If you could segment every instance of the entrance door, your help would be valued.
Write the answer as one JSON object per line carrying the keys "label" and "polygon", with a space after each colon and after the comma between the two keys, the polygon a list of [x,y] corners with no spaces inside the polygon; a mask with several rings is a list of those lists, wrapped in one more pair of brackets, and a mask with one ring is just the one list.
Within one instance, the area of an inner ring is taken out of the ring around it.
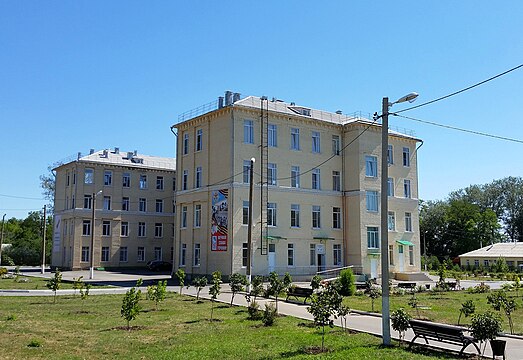
{"label": "entrance door", "polygon": [[318,271],[320,272],[325,270],[325,254],[317,254],[317,261]]}
{"label": "entrance door", "polygon": [[370,275],[371,279],[375,279],[377,278],[378,268],[378,260],[374,258],[373,258],[371,259],[370,260]]}
{"label": "entrance door", "polygon": [[275,244],[269,244],[268,253],[268,269],[269,273],[274,271],[275,269],[276,257],[275,248]]}
{"label": "entrance door", "polygon": [[404,250],[403,245],[398,245],[399,259],[399,272],[404,272]]}

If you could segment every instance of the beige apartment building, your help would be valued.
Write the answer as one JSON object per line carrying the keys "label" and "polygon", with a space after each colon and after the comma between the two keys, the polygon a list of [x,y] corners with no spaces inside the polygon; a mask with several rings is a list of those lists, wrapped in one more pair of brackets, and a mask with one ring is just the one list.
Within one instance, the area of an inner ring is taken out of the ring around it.
{"label": "beige apartment building", "polygon": [[[117,147],[113,150],[91,151],[89,155],[81,156],[56,168],[56,186],[54,208],[54,229],[52,259],[52,266],[67,269],[85,269],[90,267],[92,230],[94,230],[94,247],[93,266],[107,268],[144,267],[149,260],[163,260],[171,262],[174,254],[173,244],[174,236],[174,203],[175,159],[149,156],[131,152],[121,152]],[[95,220],[92,224],[93,204],[95,209]]]}
{"label": "beige apartment building", "polygon": [[[317,272],[352,265],[356,271],[377,279],[380,273],[380,180],[381,128],[379,124],[363,117],[326,112],[277,100],[250,96],[242,100],[237,93],[227,92],[217,103],[182,115],[173,127],[177,129],[177,165],[175,267],[183,268],[189,274],[209,274],[218,269],[225,275],[237,272],[245,273],[248,253],[247,249],[249,198],[249,177],[250,159],[254,157],[253,234],[253,274],[265,275],[272,271],[282,274],[287,271],[296,277],[309,277]],[[389,242],[390,272],[397,275],[420,272],[417,162],[416,149],[419,139],[399,132],[389,131]]]}

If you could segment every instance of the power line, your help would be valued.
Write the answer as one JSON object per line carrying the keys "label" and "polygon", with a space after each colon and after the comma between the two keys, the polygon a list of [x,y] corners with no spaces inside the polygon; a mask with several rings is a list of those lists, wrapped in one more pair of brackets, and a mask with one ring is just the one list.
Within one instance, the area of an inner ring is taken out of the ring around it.
{"label": "power line", "polygon": [[19,199],[31,200],[35,200],[46,201],[46,199],[42,198],[37,198],[27,197],[17,196],[2,194],[0,194],[1,197],[5,197]]}
{"label": "power line", "polygon": [[514,142],[523,144],[523,140],[516,139],[502,136],[495,135],[483,132],[461,128],[449,125],[441,124],[435,122],[423,120],[415,118],[402,115],[398,115],[397,113],[393,113],[389,114],[392,115],[419,122],[431,125],[449,129],[473,134],[497,139],[502,140]]}
{"label": "power line", "polygon": [[479,86],[511,72],[523,67],[523,63],[517,66],[501,73],[487,79],[465,88],[447,95],[432,100],[421,104],[404,109],[396,112],[397,113],[408,111],[414,109],[434,103],[453,96],[469,90]]}

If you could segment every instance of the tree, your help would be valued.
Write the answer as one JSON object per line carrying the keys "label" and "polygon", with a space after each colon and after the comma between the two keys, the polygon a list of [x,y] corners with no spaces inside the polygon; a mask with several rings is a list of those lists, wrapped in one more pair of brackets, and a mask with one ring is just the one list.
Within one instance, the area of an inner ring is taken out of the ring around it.
{"label": "tree", "polygon": [[207,280],[206,278],[202,276],[203,277],[197,277],[193,279],[192,284],[197,290],[197,300],[199,300],[200,291],[207,285]]}
{"label": "tree", "polygon": [[245,275],[237,273],[233,273],[229,278],[232,295],[230,305],[231,306],[233,305],[233,301],[236,294],[237,293],[245,290],[245,286],[247,286],[248,282],[247,278]]}
{"label": "tree", "polygon": [[267,291],[270,297],[270,295],[271,295],[275,297],[275,303],[276,313],[278,313],[278,298],[281,292],[285,291],[285,286],[282,280],[280,280],[278,274],[274,271],[269,274],[269,285]]}
{"label": "tree", "polygon": [[316,290],[320,288],[321,282],[323,280],[321,276],[315,274],[311,280],[310,287],[314,290]]}
{"label": "tree", "polygon": [[183,289],[186,276],[186,274],[184,270],[180,268],[176,271],[175,275],[179,282],[180,286],[180,294],[182,294],[182,291]]}
{"label": "tree", "polygon": [[483,343],[485,343],[483,348],[482,355],[483,355],[486,348],[486,341],[495,339],[502,330],[500,317],[490,312],[485,312],[487,313],[473,315],[471,324],[470,326],[471,334],[475,339],[480,341],[480,348]]}
{"label": "tree", "polygon": [[374,311],[374,304],[375,300],[381,296],[381,290],[379,287],[375,286],[371,286],[369,290],[368,288],[367,294],[371,300],[371,307],[373,313]]}
{"label": "tree", "polygon": [[54,204],[56,185],[56,175],[53,171],[53,169],[63,164],[62,162],[55,162],[55,163],[47,167],[48,173],[43,175],[40,175],[39,180],[40,178],[40,185],[43,191],[44,198],[49,201],[48,205],[49,213],[53,213],[54,208]]}
{"label": "tree", "polygon": [[155,310],[158,310],[158,304],[163,301],[164,301],[166,296],[167,290],[166,291],[167,281],[163,280],[165,281],[158,281],[156,285],[151,285],[147,287],[147,294],[146,296],[148,300],[153,300],[155,303]]}
{"label": "tree", "polygon": [[141,298],[141,291],[139,288],[143,283],[142,279],[139,279],[134,287],[133,287],[127,291],[123,299],[121,310],[121,315],[127,322],[127,330],[130,330],[130,321],[135,320],[141,310],[141,306],[140,306],[139,302]]}
{"label": "tree", "polygon": [[514,299],[509,299],[506,294],[503,290],[500,290],[487,295],[487,303],[492,305],[493,309],[497,311],[503,311],[507,317],[509,324],[511,334],[513,334],[513,320],[511,315],[517,308],[517,304]]}
{"label": "tree", "polygon": [[261,276],[254,276],[256,277],[252,278],[251,285],[251,291],[249,295],[254,297],[253,301],[256,302],[256,298],[262,294],[263,290],[263,277]]}
{"label": "tree", "polygon": [[409,314],[402,308],[391,312],[391,325],[394,330],[398,331],[399,335],[400,342],[401,344],[405,336],[406,332],[410,326],[409,322],[411,318]]}
{"label": "tree", "polygon": [[460,325],[460,320],[462,315],[466,316],[465,317],[465,318],[470,316],[474,314],[475,310],[475,305],[473,301],[469,299],[463,303],[462,302],[462,307],[461,307],[458,319],[458,325]]}
{"label": "tree", "polygon": [[344,296],[353,296],[356,290],[355,281],[355,277],[351,268],[346,268],[348,269],[345,269],[340,272],[339,281],[341,286],[340,293]]}
{"label": "tree", "polygon": [[79,290],[83,289],[84,285],[83,278],[83,276],[81,276],[77,278],[73,278],[73,282],[74,296],[76,296],[76,291]]}
{"label": "tree", "polygon": [[82,309],[84,305],[83,304],[85,300],[86,300],[89,295],[90,290],[91,288],[91,284],[88,283],[86,284],[80,288],[80,294],[82,301]]}
{"label": "tree", "polygon": [[330,285],[326,285],[322,290],[312,295],[311,300],[311,305],[306,309],[314,318],[314,323],[322,332],[322,341],[321,350],[324,351],[325,326],[328,326],[332,328],[334,325],[333,317],[336,318],[339,313],[343,298],[337,291],[336,286]]}
{"label": "tree", "polygon": [[292,284],[292,278],[290,274],[291,273],[286,272],[284,275],[283,281],[284,289],[287,290]]}
{"label": "tree", "polygon": [[221,290],[221,282],[222,284],[221,276],[221,272],[217,271],[216,271],[212,273],[212,284],[209,290],[209,294],[211,295],[211,320],[212,322],[213,318],[214,303],[218,295],[220,294]]}
{"label": "tree", "polygon": [[59,290],[61,286],[62,279],[62,275],[60,271],[57,270],[52,278],[48,279],[46,283],[46,287],[54,292],[54,299],[53,303],[56,303],[57,290]]}

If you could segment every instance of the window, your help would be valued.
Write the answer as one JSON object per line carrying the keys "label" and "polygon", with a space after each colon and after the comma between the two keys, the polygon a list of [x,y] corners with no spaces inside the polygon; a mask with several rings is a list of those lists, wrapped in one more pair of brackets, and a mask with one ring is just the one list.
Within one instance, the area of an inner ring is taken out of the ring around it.
{"label": "window", "polygon": [[332,174],[333,191],[341,191],[341,179],[340,172],[338,171],[333,171]]}
{"label": "window", "polygon": [[296,228],[300,227],[300,205],[298,204],[291,204],[291,210],[290,215],[291,221],[291,227],[296,227]]}
{"label": "window", "polygon": [[163,257],[162,250],[162,248],[160,247],[155,247],[154,250],[154,260],[161,261]]}
{"label": "window", "polygon": [[253,121],[251,120],[244,120],[244,143],[249,144],[254,144],[254,132]]}
{"label": "window", "polygon": [[267,203],[267,226],[277,226],[277,220],[276,222],[277,216],[277,212],[276,203]]}
{"label": "window", "polygon": [[198,228],[201,227],[201,204],[197,204],[195,205],[194,214],[194,227]]}
{"label": "window", "polygon": [[368,155],[365,157],[366,167],[366,176],[369,177],[376,177],[378,176],[377,163],[377,157]]}
{"label": "window", "polygon": [[146,199],[144,198],[139,198],[139,211],[142,212],[146,212]]}
{"label": "window", "polygon": [[244,225],[248,225],[249,223],[249,201],[243,201],[242,216],[242,224]]}
{"label": "window", "polygon": [[92,169],[86,168],[84,174],[84,183],[87,184],[93,184],[94,182],[94,170]]}
{"label": "window", "polygon": [[145,247],[138,247],[137,252],[137,261],[140,262],[144,262],[145,260]]}
{"label": "window", "polygon": [[474,263],[474,265],[476,268],[479,267],[479,260],[474,260],[475,265]]}
{"label": "window", "polygon": [[320,176],[320,169],[314,169],[312,172],[312,189],[320,190],[321,189]]}
{"label": "window", "polygon": [[75,209],[75,195],[72,195],[71,208],[74,209]]}
{"label": "window", "polygon": [[144,222],[139,222],[138,225],[138,237],[145,237],[146,235],[146,223]]}
{"label": "window", "polygon": [[315,228],[321,228],[321,210],[320,206],[316,205],[313,205],[312,208],[312,227]]}
{"label": "window", "polygon": [[310,244],[310,266],[315,266],[316,264],[316,245],[314,244]]}
{"label": "window", "polygon": [[412,232],[412,216],[410,212],[405,212],[405,231],[408,232]]}
{"label": "window", "polygon": [[109,220],[103,220],[102,223],[102,236],[110,236],[111,234],[111,221]]}
{"label": "window", "polygon": [[186,228],[187,226],[187,206],[182,206],[181,221],[181,226],[182,228]]}
{"label": "window", "polygon": [[128,237],[129,233],[129,223],[127,222],[121,222],[121,231],[120,233],[122,237]]}
{"label": "window", "polygon": [[91,220],[83,220],[82,229],[82,234],[83,236],[87,236],[91,235]]}
{"label": "window", "polygon": [[315,153],[320,153],[320,133],[315,131],[313,131],[312,134],[312,152]]}
{"label": "window", "polygon": [[129,173],[124,173],[122,177],[122,186],[126,188],[129,188],[131,183],[131,177]]}
{"label": "window", "polygon": [[367,211],[374,212],[378,212],[378,191],[366,191],[366,207]]}
{"label": "window", "polygon": [[66,186],[70,186],[70,175],[71,174],[67,173],[66,178]]}
{"label": "window", "polygon": [[242,267],[247,267],[248,259],[248,243],[243,243],[242,246]]}
{"label": "window", "polygon": [[92,195],[84,195],[84,209],[91,209],[92,207]]}
{"label": "window", "polygon": [[332,212],[332,227],[335,229],[341,229],[341,208],[339,207],[333,207]]}
{"label": "window", "polygon": [[130,202],[129,197],[123,197],[122,200],[122,211],[129,211],[130,209]]}
{"label": "window", "polygon": [[157,176],[156,181],[156,189],[159,190],[164,190],[164,180],[163,176]]}
{"label": "window", "polygon": [[175,191],[176,191],[176,177],[173,177],[172,180],[172,190]]}
{"label": "window", "polygon": [[156,199],[156,212],[159,213],[163,213],[164,202],[163,199]]}
{"label": "window", "polygon": [[82,246],[81,259],[82,262],[89,262],[89,253],[90,255],[89,247],[85,246]]}
{"label": "window", "polygon": [[268,127],[268,146],[271,147],[277,147],[277,125],[273,124],[269,124]]}
{"label": "window", "polygon": [[277,185],[277,165],[274,163],[268,163],[267,174],[267,181],[269,185]]}
{"label": "window", "polygon": [[120,247],[119,256],[119,261],[122,262],[127,262],[128,260],[128,248],[126,247]]}
{"label": "window", "polygon": [[183,155],[187,155],[189,151],[189,134],[187,133],[186,132],[183,136]]}
{"label": "window", "polygon": [[203,134],[203,130],[202,129],[198,129],[196,135],[196,147],[195,151],[201,151],[202,149]]}
{"label": "window", "polygon": [[391,211],[389,211],[388,214],[388,230],[390,231],[394,231],[396,230],[395,223],[395,213]]}
{"label": "window", "polygon": [[76,183],[76,172],[73,172],[73,185],[77,184]]}
{"label": "window", "polygon": [[112,184],[112,171],[105,170],[104,173],[104,185],[107,186],[111,186]]}
{"label": "window", "polygon": [[188,188],[188,170],[183,170],[182,181],[182,190],[187,190]]}
{"label": "window", "polygon": [[243,160],[243,183],[250,183],[250,160]]}
{"label": "window", "polygon": [[109,247],[105,247],[104,245],[101,250],[101,261],[104,262],[108,262],[109,260]]}
{"label": "window", "polygon": [[336,266],[341,266],[342,264],[342,253],[341,244],[333,244],[333,265]]}
{"label": "window", "polygon": [[287,262],[289,267],[293,267],[295,266],[294,257],[294,244],[288,244],[287,255]]}
{"label": "window", "polygon": [[139,184],[140,189],[147,189],[147,176],[145,175],[140,175]]}
{"label": "window", "polygon": [[404,197],[407,198],[411,198],[411,184],[410,180],[406,179],[404,179]]}
{"label": "window", "polygon": [[393,266],[394,264],[394,247],[393,245],[389,245],[389,265]]}
{"label": "window", "polygon": [[332,154],[335,155],[340,155],[341,146],[340,137],[337,135],[332,135]]}
{"label": "window", "polygon": [[391,197],[395,196],[394,195],[394,179],[392,178],[388,178],[387,187],[387,195]]}
{"label": "window", "polygon": [[195,188],[200,188],[202,183],[202,167],[198,167],[196,168],[195,179]]}
{"label": "window", "polygon": [[180,259],[180,266],[185,266],[186,264],[186,259],[187,245],[185,244],[181,244]]}
{"label": "window", "polygon": [[300,167],[298,166],[291,166],[291,187],[298,188],[300,187]]}
{"label": "window", "polygon": [[414,264],[414,248],[413,246],[409,246],[409,265],[413,266]]}
{"label": "window", "polygon": [[371,249],[378,249],[379,247],[379,240],[378,227],[367,227],[367,236],[368,248]]}
{"label": "window", "polygon": [[290,147],[291,150],[300,150],[299,137],[299,129],[297,128],[291,128],[291,132]]}
{"label": "window", "polygon": [[201,244],[198,243],[194,244],[194,260],[193,265],[196,266],[200,266],[200,262],[201,250],[200,245]]}
{"label": "window", "polygon": [[387,162],[390,166],[391,165],[394,163],[393,156],[393,146],[389,144],[388,146],[387,153]]}
{"label": "window", "polygon": [[155,223],[155,237],[158,238],[162,238],[163,236],[163,224],[161,223]]}
{"label": "window", "polygon": [[109,196],[104,196],[103,201],[103,209],[106,210],[111,210],[111,197]]}
{"label": "window", "polygon": [[403,166],[408,167],[410,166],[410,149],[407,147],[403,147]]}

